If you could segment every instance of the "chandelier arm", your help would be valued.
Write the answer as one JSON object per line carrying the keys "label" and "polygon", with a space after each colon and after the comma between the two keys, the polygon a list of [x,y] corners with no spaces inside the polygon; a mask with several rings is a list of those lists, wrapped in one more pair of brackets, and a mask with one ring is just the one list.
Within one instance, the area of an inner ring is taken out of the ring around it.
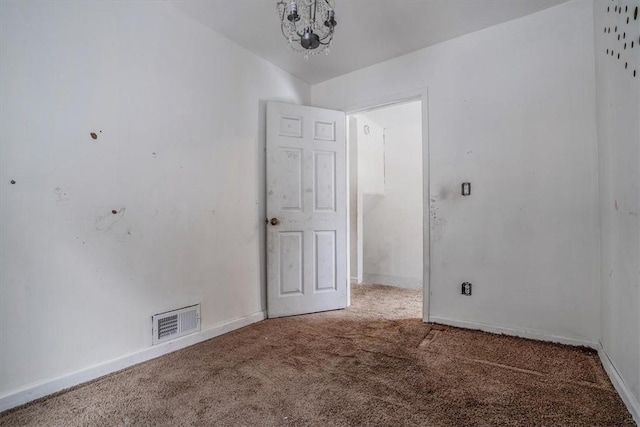
{"label": "chandelier arm", "polygon": [[287,36],[287,34],[285,32],[284,28],[284,24],[281,24],[281,31],[283,35],[286,40],[289,40],[289,36]]}
{"label": "chandelier arm", "polygon": [[334,33],[333,34],[333,30],[331,30],[331,31],[322,37],[321,36],[320,41],[326,40],[328,38],[332,38]]}
{"label": "chandelier arm", "polygon": [[283,35],[286,40],[289,40],[289,38],[285,32],[285,28],[284,30],[285,25],[284,21],[286,12],[286,7],[285,5],[282,9],[282,13],[280,18],[281,20],[281,31]]}

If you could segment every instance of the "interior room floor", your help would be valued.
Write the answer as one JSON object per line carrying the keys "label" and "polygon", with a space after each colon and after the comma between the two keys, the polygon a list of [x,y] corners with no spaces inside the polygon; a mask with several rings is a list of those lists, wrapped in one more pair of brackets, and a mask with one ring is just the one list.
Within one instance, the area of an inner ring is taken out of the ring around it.
{"label": "interior room floor", "polygon": [[0,414],[0,426],[105,425],[216,425],[225,426],[314,425],[331,426],[364,425],[483,426],[487,425],[612,426],[634,425],[630,415],[608,379],[595,352],[585,349],[423,323],[419,318],[421,311],[421,295],[419,291],[375,285],[357,285],[352,288],[352,306],[347,310],[264,321]]}

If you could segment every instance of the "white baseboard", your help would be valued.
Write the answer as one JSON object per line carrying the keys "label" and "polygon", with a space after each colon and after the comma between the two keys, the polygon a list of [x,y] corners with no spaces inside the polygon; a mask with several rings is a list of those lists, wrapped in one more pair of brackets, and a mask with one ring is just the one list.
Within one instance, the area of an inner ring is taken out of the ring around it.
{"label": "white baseboard", "polygon": [[428,321],[451,326],[488,332],[508,335],[537,340],[546,341],[576,346],[582,346],[598,350],[599,346],[598,342],[582,339],[555,335],[543,332],[495,325],[480,322],[462,321],[445,318],[431,315]]}
{"label": "white baseboard", "polygon": [[417,289],[421,289],[423,286],[421,278],[411,278],[379,274],[364,274],[364,282],[371,284],[378,284],[399,287],[404,288]]}
{"label": "white baseboard", "polygon": [[602,346],[600,345],[598,349],[598,353],[603,366],[616,390],[622,399],[637,425],[640,425],[640,404],[637,399],[622,378]]}
{"label": "white baseboard", "polygon": [[13,408],[48,395],[126,368],[139,363],[144,362],[235,330],[266,319],[266,314],[263,310],[255,313],[215,325],[205,330],[164,343],[157,345],[71,373],[35,384],[20,390],[0,397],[0,412]]}

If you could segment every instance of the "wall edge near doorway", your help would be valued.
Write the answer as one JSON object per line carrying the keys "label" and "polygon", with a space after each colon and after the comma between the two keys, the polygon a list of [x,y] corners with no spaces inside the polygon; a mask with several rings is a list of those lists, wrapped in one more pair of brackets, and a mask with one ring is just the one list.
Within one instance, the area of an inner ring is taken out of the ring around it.
{"label": "wall edge near doorway", "polygon": [[566,345],[587,347],[595,350],[599,350],[600,346],[598,342],[593,341],[586,339],[562,336],[535,330],[531,330],[520,328],[507,327],[479,322],[456,320],[438,316],[430,315],[429,322],[468,329],[479,330],[492,333],[501,334],[542,341],[552,342]]}

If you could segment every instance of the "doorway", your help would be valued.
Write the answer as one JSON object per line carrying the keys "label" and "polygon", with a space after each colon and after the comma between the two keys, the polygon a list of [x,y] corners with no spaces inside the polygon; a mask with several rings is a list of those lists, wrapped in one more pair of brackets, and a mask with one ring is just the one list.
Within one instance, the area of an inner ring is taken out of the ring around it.
{"label": "doorway", "polygon": [[384,285],[419,292],[423,302],[425,317],[418,313],[415,317],[422,317],[427,320],[426,299],[421,295],[424,287],[426,274],[425,261],[428,254],[428,239],[423,238],[425,223],[428,229],[428,204],[425,208],[424,176],[427,163],[423,154],[423,119],[421,99],[415,99],[348,114],[349,181],[350,229],[350,281],[355,287],[359,284]]}

